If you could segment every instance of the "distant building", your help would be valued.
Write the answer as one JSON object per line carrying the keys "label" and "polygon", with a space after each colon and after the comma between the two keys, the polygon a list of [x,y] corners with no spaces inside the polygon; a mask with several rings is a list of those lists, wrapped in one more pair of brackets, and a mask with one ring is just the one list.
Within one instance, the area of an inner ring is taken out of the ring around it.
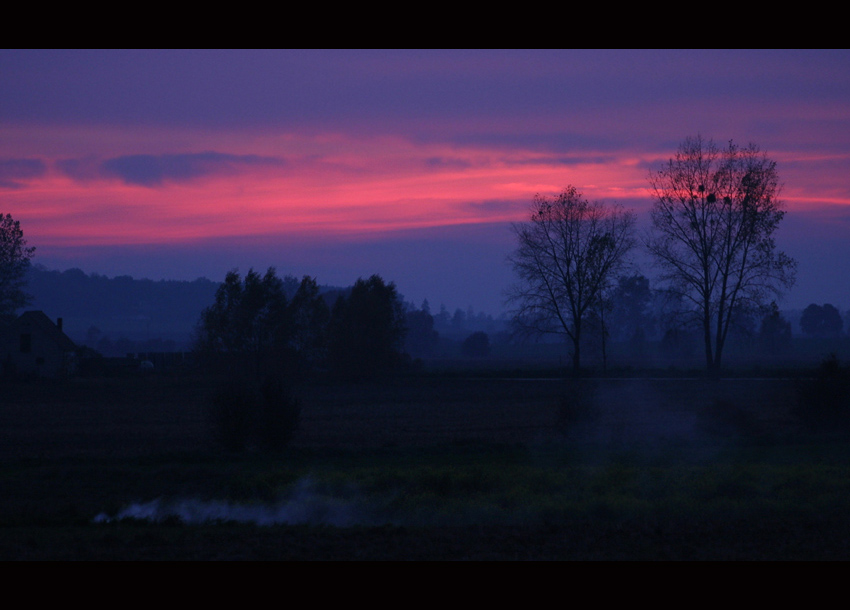
{"label": "distant building", "polygon": [[48,377],[58,377],[65,376],[73,372],[77,347],[73,342],[62,330],[62,319],[58,318],[55,325],[43,311],[27,311],[6,327],[0,330],[0,361],[3,371],[11,374],[20,373]]}

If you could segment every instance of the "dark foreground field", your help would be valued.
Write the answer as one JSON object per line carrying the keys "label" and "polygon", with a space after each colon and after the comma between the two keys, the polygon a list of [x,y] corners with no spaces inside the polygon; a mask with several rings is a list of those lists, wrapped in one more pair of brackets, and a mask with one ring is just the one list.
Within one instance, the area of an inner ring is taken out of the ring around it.
{"label": "dark foreground field", "polygon": [[599,380],[578,385],[556,380],[479,379],[435,376],[356,386],[313,383],[299,389],[303,423],[289,448],[275,454],[257,450],[231,455],[213,446],[205,415],[211,389],[198,380],[157,377],[4,385],[0,399],[0,559],[416,559],[847,559],[850,555],[850,452],[840,433],[811,433],[800,428],[791,414],[798,382],[782,380]]}

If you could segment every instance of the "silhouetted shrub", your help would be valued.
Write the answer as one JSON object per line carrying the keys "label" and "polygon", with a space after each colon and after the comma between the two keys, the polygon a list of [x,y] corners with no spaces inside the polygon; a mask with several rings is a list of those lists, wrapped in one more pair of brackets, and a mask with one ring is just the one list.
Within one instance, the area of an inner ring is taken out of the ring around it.
{"label": "silhouetted shrub", "polygon": [[214,440],[225,449],[231,451],[241,451],[246,448],[250,438],[257,406],[256,395],[246,383],[242,382],[231,381],[222,385],[217,389],[212,398],[209,411],[210,424]]}
{"label": "silhouetted shrub", "polygon": [[104,357],[97,351],[84,345],[77,350],[77,373],[80,377],[87,378],[102,376],[106,374],[106,362]]}
{"label": "silhouetted shrub", "polygon": [[489,337],[485,332],[477,331],[468,336],[463,342],[462,347],[462,354],[468,357],[484,357],[490,355],[490,344]]}
{"label": "silhouetted shrub", "polygon": [[697,411],[696,430],[704,434],[719,438],[730,438],[753,437],[757,432],[757,426],[753,415],[738,405],[726,400],[716,399],[708,405]]}
{"label": "silhouetted shrub", "polygon": [[595,398],[596,392],[596,385],[592,380],[576,378],[568,380],[563,394],[558,403],[558,425],[563,429],[567,429],[579,424],[593,421],[599,416]]}
{"label": "silhouetted shrub", "polygon": [[798,385],[797,404],[792,413],[804,426],[815,430],[846,429],[850,423],[850,369],[841,366],[836,354],[830,354],[819,366],[814,379],[802,382]]}
{"label": "silhouetted shrub", "polygon": [[210,407],[210,422],[214,439],[220,446],[230,451],[242,451],[253,443],[267,450],[279,450],[286,446],[291,440],[300,423],[300,404],[287,384],[278,377],[268,376],[257,392],[253,385],[246,382],[230,381],[220,386],[213,396]]}
{"label": "silhouetted shrub", "polygon": [[278,378],[268,377],[261,389],[261,410],[259,436],[260,443],[263,448],[274,451],[284,448],[291,440],[300,423],[300,403],[293,395],[291,389]]}

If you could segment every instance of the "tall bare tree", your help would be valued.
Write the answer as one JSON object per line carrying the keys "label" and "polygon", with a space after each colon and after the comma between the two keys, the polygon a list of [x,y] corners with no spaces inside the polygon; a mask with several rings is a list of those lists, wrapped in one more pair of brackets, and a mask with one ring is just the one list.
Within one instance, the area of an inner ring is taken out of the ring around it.
{"label": "tall bare tree", "polygon": [[588,316],[600,307],[605,291],[627,262],[626,257],[634,245],[634,214],[616,206],[606,206],[600,202],[588,202],[574,186],[569,186],[555,197],[536,195],[533,199],[529,221],[511,226],[519,242],[517,250],[508,258],[520,280],[508,291],[508,303],[512,305],[515,322],[522,331],[538,334],[563,334],[572,344],[572,362],[574,373],[580,371],[582,331]]}
{"label": "tall bare tree", "polygon": [[650,173],[649,181],[654,202],[651,214],[652,228],[646,239],[646,245],[661,272],[659,278],[672,293],[691,306],[690,313],[702,330],[707,369],[716,373],[720,370],[725,342],[735,310],[761,307],[793,285],[797,262],[776,249],[774,234],[785,213],[779,200],[780,187],[775,163],[752,144],[742,148],[730,141],[727,147],[722,148],[698,136],[686,138],[676,154],[659,171]]}

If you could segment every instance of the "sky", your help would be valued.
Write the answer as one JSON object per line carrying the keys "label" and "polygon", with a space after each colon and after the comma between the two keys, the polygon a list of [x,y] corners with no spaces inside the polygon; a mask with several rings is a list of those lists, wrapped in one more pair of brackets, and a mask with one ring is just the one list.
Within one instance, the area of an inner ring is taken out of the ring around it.
{"label": "sky", "polygon": [[[525,221],[534,195],[554,195],[573,184],[588,198],[634,210],[641,231],[649,226],[648,176],[674,154],[684,139],[698,134],[717,143],[757,144],[777,164],[786,214],[775,237],[779,248],[798,261],[797,281],[779,306],[800,309],[813,302],[850,309],[850,50],[0,50],[0,210],[19,220],[38,264],[54,269],[155,279],[222,279],[229,270],[276,268],[278,275],[313,276],[323,285],[346,286],[376,273],[395,284],[407,302],[500,315],[505,310],[504,293],[516,278],[506,259],[516,246],[510,223]],[[652,279],[651,262],[638,250],[639,270]]]}

